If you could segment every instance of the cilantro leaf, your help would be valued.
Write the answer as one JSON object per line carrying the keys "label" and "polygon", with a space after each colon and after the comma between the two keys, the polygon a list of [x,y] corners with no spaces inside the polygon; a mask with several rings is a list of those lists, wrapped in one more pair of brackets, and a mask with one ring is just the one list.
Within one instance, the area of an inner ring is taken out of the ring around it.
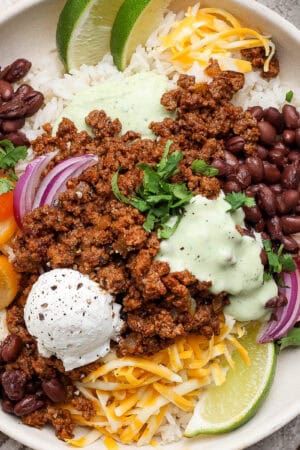
{"label": "cilantro leaf", "polygon": [[24,146],[19,146],[15,147],[12,142],[6,139],[7,140],[4,140],[0,141],[0,168],[6,171],[11,168],[14,168],[16,164],[19,160],[25,159],[27,155],[27,148]]}
{"label": "cilantro leaf", "polygon": [[[146,219],[143,225],[144,229],[148,232],[153,231],[158,226],[158,237],[161,239],[167,239],[173,234],[177,227],[180,220],[180,207],[188,203],[193,196],[193,192],[189,191],[187,187],[184,183],[169,183],[167,180],[178,171],[178,166],[184,155],[178,151],[174,151],[169,157],[169,150],[172,142],[168,140],[163,155],[159,163],[154,168],[145,163],[137,165],[144,173],[142,184],[138,188],[136,194],[129,199],[120,192],[118,185],[118,178],[121,168],[113,175],[111,182],[112,191],[119,201],[137,208],[140,212],[147,213]],[[170,226],[169,219],[174,216],[178,217],[174,226]]]}
{"label": "cilantro leaf", "polygon": [[230,212],[234,211],[243,206],[251,207],[256,205],[255,199],[252,197],[250,197],[245,194],[241,192],[232,192],[234,193],[230,193],[226,194],[225,199],[231,206],[231,209],[228,211]]}
{"label": "cilantro leaf", "polygon": [[219,172],[218,169],[211,166],[204,161],[206,160],[200,159],[196,160],[194,160],[191,166],[192,170],[196,173],[200,173],[209,177],[213,177],[217,175],[218,175]]}
{"label": "cilantro leaf", "polygon": [[269,267],[269,274],[265,274],[264,279],[267,279],[267,275],[271,276],[274,274],[278,274],[284,271],[288,272],[292,272],[296,269],[296,265],[294,261],[292,256],[288,253],[282,254],[283,249],[283,245],[280,246],[277,253],[273,250],[272,245],[270,240],[264,240],[263,242],[264,248],[267,254],[268,261]]}
{"label": "cilantro leaf", "polygon": [[286,348],[292,346],[300,346],[300,328],[297,328],[295,327],[288,332],[287,335],[282,338],[278,341],[278,343],[280,346],[280,351],[281,351]]}
{"label": "cilantro leaf", "polygon": [[14,189],[14,183],[10,180],[6,178],[0,178],[0,195],[5,193],[9,192]]}
{"label": "cilantro leaf", "polygon": [[293,98],[294,94],[295,93],[291,90],[287,92],[286,95],[285,99],[287,102],[291,102]]}

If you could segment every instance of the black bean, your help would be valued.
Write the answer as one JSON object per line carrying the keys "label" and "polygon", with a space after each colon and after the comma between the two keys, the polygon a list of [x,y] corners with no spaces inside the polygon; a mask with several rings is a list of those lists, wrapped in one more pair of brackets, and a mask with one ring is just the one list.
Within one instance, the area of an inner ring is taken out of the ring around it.
{"label": "black bean", "polygon": [[282,174],[281,180],[282,186],[286,189],[297,189],[299,184],[298,168],[296,164],[296,162],[285,167]]}
{"label": "black bean", "polygon": [[298,244],[296,240],[290,236],[283,236],[281,240],[282,244],[283,244],[286,251],[290,252],[294,252],[298,250]]}
{"label": "black bean", "polygon": [[15,131],[6,135],[5,138],[6,139],[10,140],[15,146],[23,146],[23,145],[28,147],[30,144],[30,143],[26,136],[23,132],[19,131]]}
{"label": "black bean", "polygon": [[270,150],[268,156],[269,161],[279,167],[282,167],[287,163],[287,159],[284,154],[283,150],[278,149],[274,148],[275,149]]}
{"label": "black bean", "polygon": [[20,401],[15,405],[14,410],[14,414],[20,417],[30,414],[44,406],[44,402],[33,395],[27,395]]}
{"label": "black bean", "polygon": [[263,116],[265,120],[265,121],[269,122],[271,125],[275,127],[278,133],[282,132],[283,126],[283,117],[282,115],[277,108],[272,107],[266,108],[263,113]]}
{"label": "black bean", "polygon": [[262,217],[261,211],[257,205],[256,205],[252,207],[248,207],[244,206],[243,209],[245,214],[245,218],[248,222],[252,223],[256,224],[255,223],[259,222],[259,221]]}
{"label": "black bean", "polygon": [[251,176],[251,180],[256,183],[262,181],[264,174],[264,169],[262,161],[259,157],[253,156],[249,156],[251,157],[246,158],[245,163],[248,168],[249,171]]}
{"label": "black bean", "polygon": [[11,401],[7,399],[4,399],[1,404],[3,411],[7,412],[5,413],[13,414],[14,412],[14,403]]}
{"label": "black bean", "polygon": [[275,216],[276,212],[276,199],[275,195],[271,189],[267,186],[266,185],[262,185],[258,193],[258,203],[261,208],[263,212],[270,216]]}
{"label": "black bean", "polygon": [[252,106],[254,107],[249,107],[248,110],[257,121],[260,121],[263,117],[264,112],[262,107],[258,106]]}
{"label": "black bean", "polygon": [[25,387],[27,379],[25,373],[21,370],[6,370],[2,375],[1,380],[4,391],[8,398],[13,401],[17,401],[24,397],[25,391]]}
{"label": "black bean", "polygon": [[284,122],[287,128],[294,129],[298,128],[299,126],[299,115],[295,107],[291,105],[284,105],[282,112],[283,116]]}
{"label": "black bean", "polygon": [[260,219],[260,220],[256,225],[255,223],[254,229],[256,232],[261,233],[262,233],[265,228],[265,223],[264,219]]}
{"label": "black bean", "polygon": [[230,152],[226,150],[224,152],[224,158],[225,162],[234,168],[238,168],[239,164],[237,157]]}
{"label": "black bean", "polygon": [[23,78],[29,71],[31,67],[31,63],[27,60],[22,58],[18,59],[12,63],[9,67],[4,69],[6,72],[5,76],[3,77],[6,81],[11,82],[15,82]]}
{"label": "black bean", "polygon": [[44,101],[44,97],[41,93],[36,91],[33,91],[26,95],[27,96],[23,99],[26,105],[26,117],[30,117],[38,111],[42,105]]}
{"label": "black bean", "polygon": [[285,216],[281,217],[281,223],[282,229],[285,234],[294,234],[300,232],[300,216]]}
{"label": "black bean", "polygon": [[273,146],[271,150],[279,150],[283,153],[282,154],[286,156],[289,152],[290,151],[288,147],[280,141],[279,141],[277,142],[276,142],[274,146]]}
{"label": "black bean", "polygon": [[211,164],[211,166],[217,169],[218,169],[218,175],[221,176],[227,176],[233,173],[234,172],[234,168],[223,160],[219,159],[214,159]]}
{"label": "black bean", "polygon": [[237,153],[243,150],[245,145],[245,141],[243,137],[241,136],[235,136],[228,139],[225,144],[227,150],[233,153]]}
{"label": "black bean", "polygon": [[223,191],[226,193],[236,192],[240,192],[241,190],[241,186],[238,182],[234,181],[227,181],[223,186]]}
{"label": "black bean", "polygon": [[280,219],[278,216],[274,216],[266,221],[266,226],[272,240],[279,240],[282,238],[282,234],[281,223]]}
{"label": "black bean", "polygon": [[267,183],[274,184],[278,182],[281,178],[281,176],[280,172],[276,166],[266,161],[263,161],[264,171],[264,179]]}
{"label": "black bean", "polygon": [[25,122],[25,118],[19,118],[21,119],[11,120],[3,120],[2,124],[1,125],[2,130],[6,133],[10,133],[16,131],[24,126]]}
{"label": "black bean", "polygon": [[258,123],[258,127],[260,134],[260,140],[263,144],[268,145],[272,145],[275,143],[277,134],[275,128],[270,123],[265,121],[262,121]]}
{"label": "black bean", "polygon": [[299,160],[300,158],[300,153],[299,149],[298,151],[296,150],[292,150],[294,151],[289,152],[288,156],[288,160],[291,162],[295,162]]}
{"label": "black bean", "polygon": [[300,128],[297,128],[295,131],[295,140],[296,144],[300,149]]}
{"label": "black bean", "polygon": [[4,80],[0,80],[0,97],[1,97],[3,101],[9,101],[13,97],[14,91],[12,85],[8,82]]}
{"label": "black bean", "polygon": [[42,388],[44,392],[50,400],[55,403],[60,402],[64,402],[66,398],[66,394],[65,389],[62,383],[56,378],[53,378],[49,380],[44,380],[42,383]]}
{"label": "black bean", "polygon": [[228,176],[228,180],[232,181],[236,181],[242,188],[243,189],[247,188],[251,183],[251,177],[250,172],[246,164],[243,164],[239,166],[239,167],[236,174],[230,175]]}
{"label": "black bean", "polygon": [[281,184],[274,184],[269,186],[272,191],[276,194],[281,194],[283,190]]}
{"label": "black bean", "polygon": [[257,145],[257,156],[261,159],[263,160],[267,159],[268,155],[268,150],[264,147],[260,145]]}
{"label": "black bean", "polygon": [[296,134],[294,130],[287,129],[283,131],[282,135],[282,139],[285,144],[291,146],[293,144],[294,144],[296,138]]}
{"label": "black bean", "polygon": [[7,363],[11,363],[15,361],[18,357],[23,347],[23,343],[20,337],[14,334],[9,334],[5,339],[2,344],[1,355],[3,361]]}
{"label": "black bean", "polygon": [[265,250],[261,250],[260,256],[261,262],[264,266],[267,265],[268,261],[268,259],[267,254]]}

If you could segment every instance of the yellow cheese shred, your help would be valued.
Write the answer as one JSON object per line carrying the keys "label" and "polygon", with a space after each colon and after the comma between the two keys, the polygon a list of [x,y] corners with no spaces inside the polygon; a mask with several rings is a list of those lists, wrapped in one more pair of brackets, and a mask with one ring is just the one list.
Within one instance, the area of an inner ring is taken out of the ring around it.
{"label": "yellow cheese shred", "polygon": [[118,444],[157,445],[154,439],[158,432],[161,425],[166,423],[166,411],[170,417],[174,407],[187,413],[192,413],[200,395],[211,385],[220,385],[225,381],[228,368],[233,366],[233,361],[231,355],[234,348],[240,352],[245,362],[250,363],[247,352],[237,340],[244,335],[245,330],[230,317],[226,315],[225,322],[221,327],[220,334],[209,339],[202,336],[192,335],[177,339],[174,344],[162,350],[149,358],[131,357],[116,358],[111,353],[106,361],[84,379],[74,384],[83,396],[93,401],[96,407],[97,415],[90,420],[85,419],[71,404],[63,405],[70,413],[75,424],[86,427],[90,430],[86,435],[78,439],[67,440],[68,444],[77,447],[84,447],[102,437],[104,444],[108,450],[117,450]]}
{"label": "yellow cheese shred", "polygon": [[266,60],[264,66],[264,71],[268,71],[270,62],[275,52],[275,46],[268,36],[265,36],[253,29],[247,27],[243,27],[240,23],[234,16],[223,9],[219,8],[200,8],[198,4],[198,7],[189,7],[183,19],[175,23],[168,34],[160,37],[162,44],[162,51],[170,51],[170,58],[174,64],[179,66],[184,70],[189,70],[195,62],[204,69],[210,64],[211,59],[217,60],[221,70],[231,70],[243,73],[251,72],[252,68],[251,62],[242,59],[236,56],[236,52],[244,49],[248,49],[256,47],[263,47],[265,52]]}

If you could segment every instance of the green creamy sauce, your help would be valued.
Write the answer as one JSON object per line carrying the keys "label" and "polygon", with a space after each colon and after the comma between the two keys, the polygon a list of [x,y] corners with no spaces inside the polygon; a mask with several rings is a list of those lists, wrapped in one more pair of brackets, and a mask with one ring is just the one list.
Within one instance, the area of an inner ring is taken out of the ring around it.
{"label": "green creamy sauce", "polygon": [[90,128],[85,124],[85,117],[92,111],[96,109],[105,111],[112,119],[119,118],[122,125],[122,133],[133,130],[139,133],[145,138],[155,138],[154,134],[148,127],[152,121],[160,122],[166,117],[174,117],[174,113],[168,112],[160,103],[161,96],[167,91],[173,88],[173,84],[167,77],[150,72],[144,72],[128,77],[104,82],[79,92],[75,96],[71,102],[65,109],[55,124],[54,129],[55,131],[63,116],[73,121],[79,130],[85,130],[91,132]]}
{"label": "green creamy sauce", "polygon": [[241,209],[232,214],[228,212],[230,205],[224,200],[224,196],[220,195],[216,200],[210,200],[199,195],[193,198],[185,208],[183,216],[174,234],[168,239],[161,242],[157,260],[168,262],[172,271],[179,271],[188,270],[199,280],[212,282],[211,292],[215,294],[225,291],[230,294],[230,305],[224,310],[238,320],[268,320],[271,311],[264,308],[265,303],[279,292],[274,279],[264,283],[263,278],[264,269],[260,259],[262,244],[258,235],[256,239],[246,236],[242,236],[236,229],[236,225],[244,225],[244,216]]}

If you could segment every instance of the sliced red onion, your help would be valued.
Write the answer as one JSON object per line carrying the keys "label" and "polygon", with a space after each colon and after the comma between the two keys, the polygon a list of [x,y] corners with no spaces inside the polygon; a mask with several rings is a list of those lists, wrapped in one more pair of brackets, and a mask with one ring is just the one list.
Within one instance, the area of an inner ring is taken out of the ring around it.
{"label": "sliced red onion", "polygon": [[23,218],[26,214],[32,210],[35,196],[40,180],[42,174],[51,160],[52,160],[58,152],[51,152],[51,153],[38,157],[27,166],[25,171],[20,177],[18,181],[14,190],[14,215],[17,223],[19,227],[22,227],[22,222]]}
{"label": "sliced red onion", "polygon": [[34,201],[33,208],[36,208],[47,204],[51,206],[57,198],[59,194],[65,190],[67,181],[72,178],[79,176],[83,171],[97,163],[98,159],[97,155],[81,155],[83,156],[71,158],[60,163],[49,172],[42,182],[38,190]]}
{"label": "sliced red onion", "polygon": [[258,343],[264,343],[279,339],[287,334],[288,332],[295,324],[299,320],[300,314],[300,262],[296,260],[297,268],[294,272],[288,273],[283,273],[283,283],[286,288],[280,288],[279,291],[283,293],[288,300],[287,305],[276,310],[277,320],[268,322],[262,326],[258,336]]}

